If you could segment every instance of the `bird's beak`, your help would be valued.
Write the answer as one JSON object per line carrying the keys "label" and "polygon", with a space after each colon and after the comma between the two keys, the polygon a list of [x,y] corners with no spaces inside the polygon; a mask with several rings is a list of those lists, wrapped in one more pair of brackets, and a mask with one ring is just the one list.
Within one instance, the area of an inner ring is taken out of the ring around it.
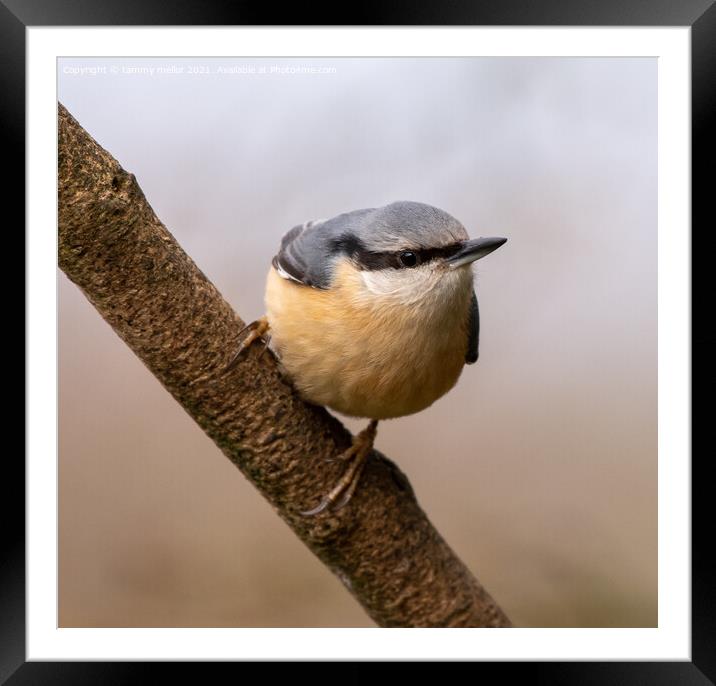
{"label": "bird's beak", "polygon": [[492,252],[504,244],[508,238],[498,237],[488,237],[468,240],[464,242],[460,250],[455,254],[446,259],[447,265],[452,268],[456,268],[468,264],[485,256]]}

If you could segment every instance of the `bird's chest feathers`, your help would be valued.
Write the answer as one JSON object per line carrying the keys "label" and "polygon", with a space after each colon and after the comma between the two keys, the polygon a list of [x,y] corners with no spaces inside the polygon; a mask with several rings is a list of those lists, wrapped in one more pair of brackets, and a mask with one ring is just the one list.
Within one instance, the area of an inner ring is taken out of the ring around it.
{"label": "bird's chest feathers", "polygon": [[467,346],[467,326],[472,288],[472,276],[469,270],[458,270],[453,274],[426,273],[404,280],[392,278],[400,275],[356,270],[349,265],[338,265],[331,290],[322,291],[288,282],[271,269],[267,291],[267,309],[276,347],[287,370],[307,399],[351,415],[384,418],[416,412],[428,406],[454,385],[464,365]]}
{"label": "bird's chest feathers", "polygon": [[379,323],[381,327],[387,322],[392,322],[390,328],[395,347],[404,354],[413,352],[424,359],[426,354],[444,354],[454,348],[464,357],[465,350],[463,346],[472,288],[472,275],[470,270],[445,271],[426,266],[421,268],[402,270],[363,271],[346,277],[360,283],[351,283],[344,289],[348,309],[360,318],[366,318]]}
{"label": "bird's chest feathers", "polygon": [[407,401],[427,406],[454,385],[464,365],[467,346],[467,324],[472,287],[472,275],[469,269],[447,272],[425,267],[424,269],[371,271],[344,274],[340,289],[345,303],[345,312],[352,321],[356,355],[360,356],[367,368],[374,370],[370,383],[392,394],[403,395]]}

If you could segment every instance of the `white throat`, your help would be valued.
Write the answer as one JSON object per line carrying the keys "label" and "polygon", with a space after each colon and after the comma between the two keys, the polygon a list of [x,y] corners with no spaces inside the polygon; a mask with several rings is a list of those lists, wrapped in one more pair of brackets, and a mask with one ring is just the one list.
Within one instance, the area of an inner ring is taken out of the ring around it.
{"label": "white throat", "polygon": [[473,276],[470,266],[456,269],[444,269],[432,264],[426,264],[412,269],[387,269],[361,272],[361,276],[367,298],[372,298],[382,304],[392,304],[404,306],[412,305],[429,310],[442,309],[449,302],[455,299],[460,300],[473,286]]}

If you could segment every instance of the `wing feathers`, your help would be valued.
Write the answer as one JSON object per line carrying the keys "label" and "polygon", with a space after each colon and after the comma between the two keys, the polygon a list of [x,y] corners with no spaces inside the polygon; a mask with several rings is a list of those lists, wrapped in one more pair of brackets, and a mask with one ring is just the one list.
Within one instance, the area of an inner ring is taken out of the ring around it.
{"label": "wing feathers", "polygon": [[472,364],[477,361],[479,354],[478,348],[479,346],[479,336],[480,324],[478,304],[475,292],[473,291],[470,307],[468,326],[468,343],[465,360],[467,364]]}

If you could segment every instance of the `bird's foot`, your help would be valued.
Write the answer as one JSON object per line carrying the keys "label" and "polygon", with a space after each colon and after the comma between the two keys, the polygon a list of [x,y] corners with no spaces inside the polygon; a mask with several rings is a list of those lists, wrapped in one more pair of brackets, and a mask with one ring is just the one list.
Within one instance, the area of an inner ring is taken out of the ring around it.
{"label": "bird's foot", "polygon": [[368,426],[354,438],[350,447],[335,459],[344,462],[349,462],[347,469],[334,487],[321,501],[315,508],[299,513],[304,516],[313,516],[322,512],[332,505],[332,510],[338,510],[345,506],[354,494],[367,459],[372,449],[377,430],[378,420],[371,420]]}
{"label": "bird's foot", "polygon": [[[263,337],[269,331],[270,327],[267,317],[264,316],[252,322],[244,327],[239,333],[239,337],[244,336],[239,345],[238,349],[227,366],[227,370],[234,366],[241,354],[255,341]],[[270,335],[266,340],[262,353],[266,350],[270,341]]]}

